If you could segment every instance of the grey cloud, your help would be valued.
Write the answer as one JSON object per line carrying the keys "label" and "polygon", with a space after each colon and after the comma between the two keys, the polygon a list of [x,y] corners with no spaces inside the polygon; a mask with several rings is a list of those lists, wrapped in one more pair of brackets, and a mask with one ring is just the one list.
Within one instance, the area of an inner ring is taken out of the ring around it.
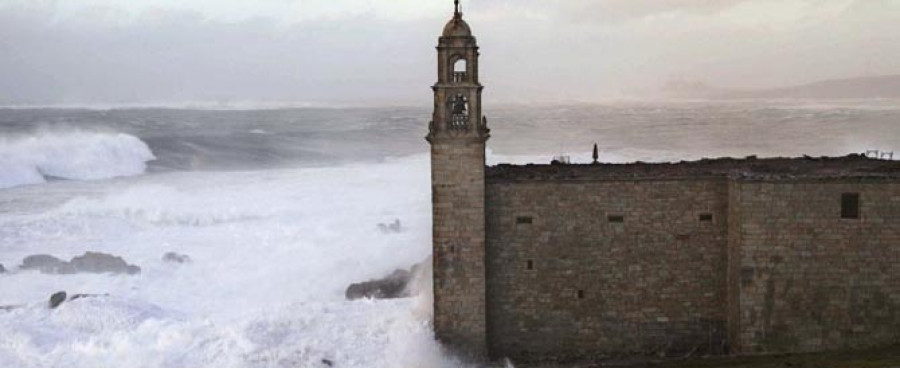
{"label": "grey cloud", "polygon": [[660,14],[673,13],[711,14],[725,10],[751,0],[621,0],[602,0],[598,1],[569,1],[559,2],[560,13],[566,18],[584,21],[617,22],[643,18]]}
{"label": "grey cloud", "polygon": [[365,17],[339,22],[308,22],[278,29],[273,20],[259,19],[238,23],[217,23],[186,13],[156,14],[153,19],[126,25],[96,23],[92,24],[70,19],[54,20],[46,14],[34,14],[15,9],[0,10],[0,54],[11,56],[0,58],[0,104],[36,103],[41,104],[69,104],[195,101],[231,101],[371,102],[411,101],[423,86],[413,83],[431,80],[433,32],[415,33],[406,30],[437,28],[429,25],[382,21]]}
{"label": "grey cloud", "polygon": [[[93,18],[65,17],[32,9],[0,7],[0,104],[66,104],[214,102],[305,102],[327,104],[430,104],[430,84],[434,82],[434,44],[451,11],[417,20],[385,20],[370,14],[290,24],[273,19],[255,18],[240,22],[219,22],[193,12],[158,11],[136,20],[120,21],[111,14],[95,14]],[[638,91],[642,94],[675,79],[699,80],[724,87],[775,87],[831,78],[900,73],[900,18],[900,2],[888,0],[856,1],[851,7],[827,19],[798,27],[757,29],[732,25],[720,15],[734,10],[738,0],[676,2],[639,0],[540,2],[533,0],[479,0],[466,5],[467,16],[482,46],[482,80],[486,85],[485,102],[523,101],[590,101]],[[656,14],[671,14],[649,22],[622,22]],[[589,21],[571,22],[576,12]],[[787,0],[813,4],[826,0]],[[612,16],[620,21],[594,21]]]}

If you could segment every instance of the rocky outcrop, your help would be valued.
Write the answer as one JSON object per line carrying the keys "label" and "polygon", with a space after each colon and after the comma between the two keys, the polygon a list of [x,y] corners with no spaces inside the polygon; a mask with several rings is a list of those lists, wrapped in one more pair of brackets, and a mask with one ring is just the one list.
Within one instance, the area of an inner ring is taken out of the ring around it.
{"label": "rocky outcrop", "polygon": [[420,289],[418,286],[419,282],[423,277],[427,277],[427,269],[431,262],[430,256],[427,260],[414,265],[408,270],[399,269],[383,278],[359,283],[351,284],[347,289],[344,296],[349,300],[354,300],[366,298],[377,299],[391,299],[411,297],[417,295]]}
{"label": "rocky outcrop", "polygon": [[29,270],[37,270],[42,273],[51,274],[72,274],[76,272],[73,266],[67,262],[53,256],[44,254],[26,256],[19,267],[20,269]]}
{"label": "rocky outcrop", "polygon": [[126,274],[132,275],[140,273],[140,268],[136,266],[128,264],[123,258],[103,253],[92,252],[88,252],[81,256],[73,258],[70,262],[77,272],[92,273],[103,273]]}
{"label": "rocky outcrop", "polygon": [[381,299],[390,299],[401,298],[410,296],[406,291],[406,287],[411,277],[411,273],[406,270],[397,270],[386,277],[379,279],[350,285],[344,294],[348,300],[353,300],[366,298]]}
{"label": "rocky outcrop", "polygon": [[24,259],[22,265],[18,268],[26,270],[36,270],[46,274],[102,273],[125,274],[133,275],[140,273],[141,269],[137,266],[128,264],[125,260],[120,257],[98,252],[86,252],[84,255],[73,258],[71,261],[67,262],[53,256],[44,254],[28,256]]}

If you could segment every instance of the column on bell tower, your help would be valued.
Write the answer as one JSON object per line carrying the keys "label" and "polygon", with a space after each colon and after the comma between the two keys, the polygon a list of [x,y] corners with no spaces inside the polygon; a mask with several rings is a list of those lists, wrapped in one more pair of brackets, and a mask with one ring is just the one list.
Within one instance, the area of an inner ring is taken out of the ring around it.
{"label": "column on bell tower", "polygon": [[485,144],[490,134],[482,114],[481,94],[483,89],[478,78],[478,46],[457,5],[453,18],[446,25],[437,47],[438,57],[438,80],[434,87],[434,112],[427,139],[431,145],[433,220],[434,298],[434,326],[436,337],[447,346],[472,357],[484,357],[487,351],[486,316],[485,235]]}

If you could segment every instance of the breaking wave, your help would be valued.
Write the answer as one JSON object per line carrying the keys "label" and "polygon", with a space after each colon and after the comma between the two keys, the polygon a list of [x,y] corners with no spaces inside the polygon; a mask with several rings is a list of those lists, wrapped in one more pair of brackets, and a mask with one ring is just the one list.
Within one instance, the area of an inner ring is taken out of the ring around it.
{"label": "breaking wave", "polygon": [[123,176],[131,176],[143,174],[148,162],[156,159],[147,144],[134,136],[120,133],[76,132],[40,132],[29,135],[10,138],[0,138],[0,189],[24,185],[43,183],[52,178],[75,180],[97,180]]}

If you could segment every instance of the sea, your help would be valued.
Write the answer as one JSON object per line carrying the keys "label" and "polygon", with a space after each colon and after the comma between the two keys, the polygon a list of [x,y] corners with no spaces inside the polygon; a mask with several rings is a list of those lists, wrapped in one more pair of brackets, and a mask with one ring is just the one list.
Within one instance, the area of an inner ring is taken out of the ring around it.
{"label": "sea", "polygon": [[[417,298],[346,301],[344,291],[349,284],[380,277],[429,258],[431,251],[431,220],[429,147],[425,139],[431,111],[424,107],[266,109],[74,108],[0,108],[0,263],[6,271],[0,275],[0,367],[192,367],[294,367],[425,368],[468,367],[435,344],[429,320],[432,306],[426,288]],[[548,163],[555,156],[568,156],[573,163],[588,162],[595,143],[604,162],[666,162],[728,156],[830,156],[897,152],[893,159],[900,159],[900,100],[813,101],[812,100],[743,101],[616,102],[592,104],[502,105],[485,109],[492,135],[488,143],[487,163]],[[89,251],[112,254],[142,268],[138,275],[89,274],[55,275],[17,268],[28,255],[47,254],[66,260]],[[58,291],[99,296],[69,301],[54,309],[47,308],[49,296]],[[190,263],[172,263],[162,259],[169,251],[190,257]],[[382,232],[378,226],[400,220],[400,232]]]}

